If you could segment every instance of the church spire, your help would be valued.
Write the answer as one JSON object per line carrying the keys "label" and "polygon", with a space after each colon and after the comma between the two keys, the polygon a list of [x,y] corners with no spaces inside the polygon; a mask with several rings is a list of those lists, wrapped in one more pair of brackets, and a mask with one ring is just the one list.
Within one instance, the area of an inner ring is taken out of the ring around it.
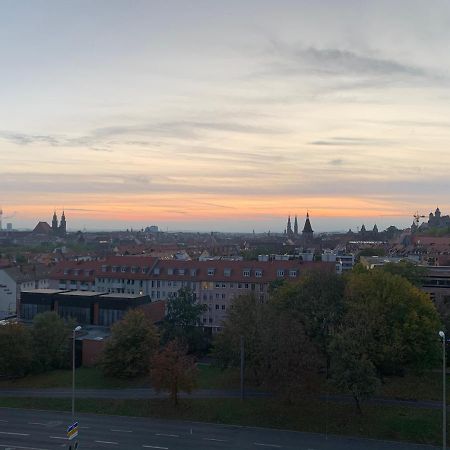
{"label": "church spire", "polygon": [[295,215],[294,226],[294,235],[297,236],[298,234],[298,222],[297,215]]}

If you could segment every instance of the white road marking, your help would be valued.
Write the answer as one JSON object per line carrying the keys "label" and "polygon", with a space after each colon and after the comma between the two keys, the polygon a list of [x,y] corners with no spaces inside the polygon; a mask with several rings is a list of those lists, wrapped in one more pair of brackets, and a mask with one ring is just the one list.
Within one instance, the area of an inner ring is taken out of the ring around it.
{"label": "white road marking", "polygon": [[48,449],[39,448],[31,447],[27,447],[14,445],[10,444],[6,445],[4,444],[0,444],[0,447],[7,449],[10,448],[15,449],[32,450],[50,450]]}
{"label": "white road marking", "polygon": [[40,425],[45,426],[48,424],[46,423],[34,422],[30,422],[27,424],[36,425]]}
{"label": "white road marking", "polygon": [[157,433],[154,435],[158,436],[171,437],[179,437],[179,435],[172,434]]}
{"label": "white road marking", "polygon": [[51,439],[56,439],[65,440],[69,440],[68,437],[54,436],[50,436]]}
{"label": "white road marking", "polygon": [[80,426],[77,428],[84,429],[89,429],[92,427],[86,426]]}
{"label": "white road marking", "polygon": [[0,418],[0,422],[8,422],[8,420],[1,420]]}
{"label": "white road marking", "polygon": [[223,442],[227,442],[227,440],[212,438],[202,438],[205,440],[212,441]]}
{"label": "white road marking", "polygon": [[150,448],[157,449],[168,450],[168,447],[153,446],[149,445],[143,445],[144,448]]}
{"label": "white road marking", "polygon": [[256,443],[255,441],[254,445],[259,446],[271,447],[275,448],[279,448],[283,447],[280,445],[272,444]]}
{"label": "white road marking", "polygon": [[120,445],[116,442],[110,441],[106,441],[98,440],[94,442],[97,442],[95,443],[111,444],[116,445]]}
{"label": "white road marking", "polygon": [[110,431],[115,432],[119,432],[130,433],[134,432],[132,430],[128,430],[116,429],[110,429]]}
{"label": "white road marking", "polygon": [[23,436],[29,436],[29,434],[22,433],[10,432],[0,432],[0,434],[10,435]]}

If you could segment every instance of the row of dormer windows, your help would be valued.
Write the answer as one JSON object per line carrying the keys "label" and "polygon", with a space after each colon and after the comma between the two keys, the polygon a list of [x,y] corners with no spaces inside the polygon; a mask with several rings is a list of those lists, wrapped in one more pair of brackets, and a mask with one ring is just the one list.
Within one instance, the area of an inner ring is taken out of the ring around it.
{"label": "row of dormer windows", "polygon": [[[127,273],[125,272],[149,274],[149,267],[144,267],[140,268],[135,266],[130,267],[126,266],[111,266],[111,272],[116,273]],[[64,269],[64,274],[67,275],[71,274],[78,275],[84,274],[86,276],[93,275],[94,271],[91,269],[87,270],[79,269],[69,269]],[[299,274],[297,269],[286,270],[282,269],[277,269],[277,277],[284,277],[287,271],[290,277],[295,277]],[[182,276],[186,275],[188,271],[183,268],[174,269],[169,267],[167,270],[167,275],[178,275]],[[261,278],[263,275],[263,269],[255,269],[253,270],[255,278]],[[252,269],[243,269],[242,274],[243,277],[250,277],[252,273]],[[207,268],[207,276],[212,276],[216,275],[216,268]],[[223,276],[230,277],[232,272],[231,268],[225,268],[223,272]],[[160,275],[162,272],[160,268],[156,267],[153,271],[153,275]],[[189,274],[193,277],[197,276],[197,269],[190,269]],[[109,266],[103,264],[102,269],[103,273],[108,272]]]}

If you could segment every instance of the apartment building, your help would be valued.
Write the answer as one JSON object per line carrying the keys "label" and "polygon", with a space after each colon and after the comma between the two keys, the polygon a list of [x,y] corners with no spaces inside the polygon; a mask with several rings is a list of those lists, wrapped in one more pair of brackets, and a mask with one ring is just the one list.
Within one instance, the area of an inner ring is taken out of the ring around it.
{"label": "apartment building", "polygon": [[64,262],[53,273],[55,288],[80,290],[78,286],[85,286],[87,290],[103,293],[111,293],[135,295],[148,295],[152,301],[165,300],[172,296],[176,296],[179,290],[184,287],[191,289],[195,294],[197,301],[207,305],[207,310],[201,319],[204,326],[218,331],[234,298],[246,294],[253,294],[262,302],[267,301],[271,283],[277,280],[298,281],[305,271],[312,270],[335,271],[335,263],[274,260],[276,261],[245,261],[223,260],[199,261],[166,260],[150,257],[128,256],[118,256],[95,262],[95,266],[88,262],[72,267]]}
{"label": "apartment building", "polygon": [[37,288],[41,289],[49,287],[50,279],[50,270],[46,266],[39,264],[31,265],[16,266],[0,269],[0,317],[15,314],[17,310],[17,306],[20,301],[22,291],[28,289],[33,289]]}

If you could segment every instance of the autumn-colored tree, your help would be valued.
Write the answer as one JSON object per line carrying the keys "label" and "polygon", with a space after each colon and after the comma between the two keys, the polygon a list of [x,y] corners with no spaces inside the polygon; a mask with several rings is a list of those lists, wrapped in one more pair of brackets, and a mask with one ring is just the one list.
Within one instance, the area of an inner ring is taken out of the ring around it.
{"label": "autumn-colored tree", "polygon": [[140,309],[134,309],[127,312],[123,319],[112,326],[111,331],[111,337],[108,339],[100,361],[100,367],[105,375],[117,377],[121,378],[132,377],[148,374],[150,367],[150,359],[157,349],[159,342],[157,331],[150,319]]}
{"label": "autumn-colored tree", "polygon": [[187,354],[187,348],[177,340],[170,342],[152,358],[150,375],[151,374],[152,385],[158,392],[163,391],[169,392],[171,400],[173,401],[174,405],[178,405],[178,396],[179,392],[186,392],[190,393],[195,386],[198,374],[198,370],[193,357]]}
{"label": "autumn-colored tree", "polygon": [[0,376],[9,377],[21,377],[25,375],[30,371],[32,362],[31,339],[31,335],[29,329],[20,324],[8,324],[0,327]]}

